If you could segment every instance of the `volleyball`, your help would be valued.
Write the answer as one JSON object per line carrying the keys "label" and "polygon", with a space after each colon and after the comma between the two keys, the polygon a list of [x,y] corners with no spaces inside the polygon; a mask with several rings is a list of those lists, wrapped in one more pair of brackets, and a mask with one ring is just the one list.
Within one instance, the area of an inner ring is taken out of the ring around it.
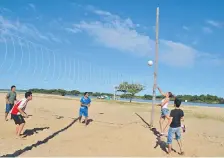
{"label": "volleyball", "polygon": [[153,65],[153,61],[149,60],[148,63],[149,66],[152,66]]}

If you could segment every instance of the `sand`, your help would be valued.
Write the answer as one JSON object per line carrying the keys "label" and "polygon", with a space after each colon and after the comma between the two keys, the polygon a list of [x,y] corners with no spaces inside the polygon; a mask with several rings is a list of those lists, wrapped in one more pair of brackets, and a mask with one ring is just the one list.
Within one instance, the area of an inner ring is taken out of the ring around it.
{"label": "sand", "polygon": [[[69,99],[64,97],[34,94],[33,99],[28,105],[26,111],[30,116],[26,121],[26,125],[24,129],[28,135],[23,139],[15,139],[15,126],[13,121],[4,121],[5,94],[0,94],[0,100],[2,107],[0,111],[2,118],[0,121],[1,126],[0,135],[0,156],[28,156],[32,157],[57,156],[166,156],[165,147],[166,137],[161,137],[160,142],[153,131],[145,124],[150,121],[150,117],[151,105],[146,103],[129,103],[109,101],[101,101],[93,100],[92,104],[89,110],[90,119],[93,119],[87,127],[75,120],[78,114],[79,104],[78,99]],[[184,106],[183,109],[185,113],[185,123],[187,127],[187,132],[182,134],[183,140],[183,145],[185,152],[185,156],[224,156],[224,108],[196,107],[192,107]],[[159,130],[159,107],[156,107],[155,122],[155,128]],[[174,139],[173,148],[177,151],[172,153],[172,156],[178,157],[179,147]],[[171,104],[169,109],[172,109]],[[19,98],[24,97],[20,95]]]}

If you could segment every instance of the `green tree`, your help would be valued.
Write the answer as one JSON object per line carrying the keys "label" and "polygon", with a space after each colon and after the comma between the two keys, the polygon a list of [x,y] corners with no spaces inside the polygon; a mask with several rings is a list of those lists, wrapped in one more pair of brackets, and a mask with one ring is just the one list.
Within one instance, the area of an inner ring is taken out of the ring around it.
{"label": "green tree", "polygon": [[146,93],[143,97],[143,99],[150,100],[152,100],[153,96],[152,98],[152,95],[148,95]]}
{"label": "green tree", "polygon": [[72,90],[71,93],[71,95],[79,95],[80,93],[80,92],[76,90]]}
{"label": "green tree", "polygon": [[143,89],[144,91],[144,86],[140,84],[129,84],[128,82],[125,82],[121,83],[118,87],[118,91],[124,92],[124,94],[128,93],[129,94],[125,96],[130,98],[130,102],[132,102],[132,100],[136,94],[142,91]]}
{"label": "green tree", "polygon": [[96,92],[92,94],[92,96],[97,97],[97,96],[101,96],[101,93],[100,92]]}

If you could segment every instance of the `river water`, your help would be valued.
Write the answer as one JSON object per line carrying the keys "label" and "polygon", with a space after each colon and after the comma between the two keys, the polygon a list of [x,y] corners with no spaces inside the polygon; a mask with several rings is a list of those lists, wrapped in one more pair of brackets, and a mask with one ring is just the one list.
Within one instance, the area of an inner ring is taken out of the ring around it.
{"label": "river water", "polygon": [[[182,102],[182,105],[194,106],[198,106],[211,107],[219,107],[224,108],[224,104],[214,104],[198,103],[186,102]],[[136,99],[132,99],[133,102],[152,103],[152,100]],[[124,101],[129,101],[129,99],[120,98],[117,100]],[[68,97],[78,98],[81,96],[69,96]],[[162,102],[160,100],[156,100],[156,104],[157,102],[158,104]],[[90,98],[92,98],[96,99],[96,97],[90,96]],[[172,104],[173,104],[173,101],[169,102]]]}

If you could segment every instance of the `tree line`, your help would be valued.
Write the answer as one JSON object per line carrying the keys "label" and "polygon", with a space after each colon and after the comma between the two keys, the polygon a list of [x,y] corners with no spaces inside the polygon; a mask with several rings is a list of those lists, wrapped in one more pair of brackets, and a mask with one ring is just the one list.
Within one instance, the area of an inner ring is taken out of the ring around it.
{"label": "tree line", "polygon": [[[145,89],[145,88],[143,85],[139,84],[135,84],[131,83],[131,84],[127,82],[122,82],[117,88],[117,90],[123,92],[123,94],[119,97],[124,98],[129,98],[131,103],[132,98],[143,99],[148,100],[152,100],[153,97],[154,96],[145,94],[144,96],[134,96],[138,93]],[[187,100],[185,101],[189,102],[202,103],[221,104],[224,104],[224,98],[218,97],[214,95],[210,95],[208,94],[206,95],[176,95],[178,96],[175,96],[183,101]],[[159,95],[161,96],[157,96],[157,99],[161,99],[165,97],[163,96]],[[171,98],[171,100],[174,100],[174,98]]]}
{"label": "tree line", "polygon": [[[122,82],[119,86],[116,87],[117,92],[121,92],[123,94],[116,95],[116,96],[121,98],[130,99],[130,103],[134,97],[136,99],[152,100],[152,97],[154,96],[146,94],[142,96],[135,95],[143,90],[144,90],[144,86],[140,84],[134,84],[126,82]],[[224,104],[224,98],[218,97],[214,95],[210,95],[209,94],[205,95],[179,95],[175,96],[177,97],[183,101],[187,100],[188,102],[203,103],[223,104]],[[61,95],[63,96],[68,95],[72,95],[79,96],[84,94],[84,92],[81,92],[77,90],[72,90],[70,91],[62,89],[40,89],[34,88],[36,89],[30,89],[33,93],[37,93],[52,94]],[[96,97],[99,96],[106,95],[110,97],[113,97],[114,94],[110,93],[90,92],[89,91],[89,95],[92,96]],[[160,95],[155,97],[158,99],[162,99],[164,97]],[[170,99],[173,100],[174,98]]]}
{"label": "tree line", "polygon": [[[214,95],[210,95],[209,94],[205,95],[177,95],[176,97],[182,100],[183,101],[187,100],[188,102],[203,103],[218,104],[224,104],[224,98],[218,97]],[[146,94],[140,98],[143,98],[141,99],[152,100],[152,95],[148,95]],[[161,99],[164,97],[162,96],[157,96],[157,98]],[[174,98],[171,98],[171,100],[174,100]]]}
{"label": "tree line", "polygon": [[[137,99],[152,100],[152,95],[145,94],[144,96],[136,96],[138,93],[145,89],[144,85],[131,83],[126,82],[122,82],[116,87],[115,87],[117,92],[121,92],[123,94],[116,95],[117,97],[129,99],[130,101],[131,102],[133,98]],[[183,101],[187,100],[189,102],[205,103],[224,104],[224,98],[218,97],[214,95],[210,95],[208,94],[206,95],[179,95],[175,96],[177,97]],[[77,90],[72,90],[70,91],[62,89],[42,89],[34,88],[32,89],[28,89],[34,93],[41,93],[48,94],[63,95],[61,96],[70,95],[76,96],[83,95],[84,93]],[[89,92],[89,95],[95,97],[105,95],[111,97],[115,94],[107,93],[93,92]],[[161,99],[164,97],[162,96],[157,96],[156,95],[157,99]],[[25,90],[21,90],[19,91],[23,91]],[[173,97],[171,100],[174,99]]]}
{"label": "tree line", "polygon": [[[42,89],[32,88],[34,89],[29,89],[29,91],[32,91],[34,93],[52,94],[65,96],[66,95],[72,95],[79,96],[84,94],[86,92],[81,92],[77,90],[72,90],[70,91],[62,89]],[[90,96],[95,96],[95,97],[103,95],[112,96],[114,95],[110,93],[91,92],[88,92]]]}

